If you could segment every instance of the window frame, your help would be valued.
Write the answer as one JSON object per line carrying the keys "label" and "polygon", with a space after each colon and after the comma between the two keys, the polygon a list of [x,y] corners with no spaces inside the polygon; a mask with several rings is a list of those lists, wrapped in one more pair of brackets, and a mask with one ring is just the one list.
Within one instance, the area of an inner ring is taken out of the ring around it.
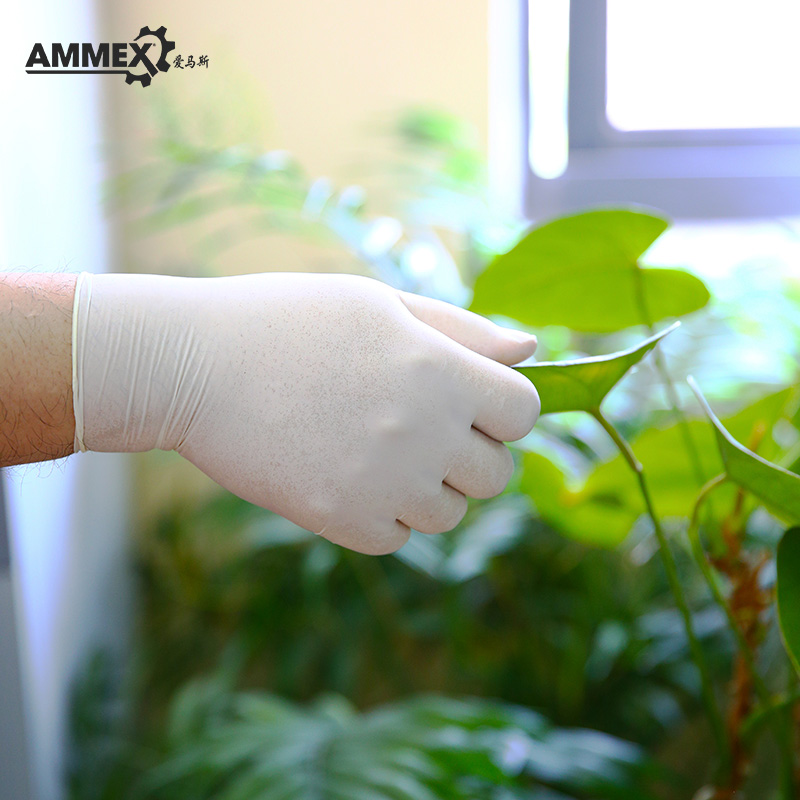
{"label": "window frame", "polygon": [[520,0],[516,18],[523,29],[515,40],[521,64],[520,73],[524,82],[522,120],[523,196],[521,206],[526,217],[536,219],[601,204],[636,203],[658,208],[675,218],[757,218],[800,214],[800,128],[633,131],[621,131],[613,127],[606,117],[606,0],[571,0],[569,17],[568,164],[562,176],[544,179],[533,172],[528,153],[531,113],[535,113],[529,85],[528,30],[528,0]]}

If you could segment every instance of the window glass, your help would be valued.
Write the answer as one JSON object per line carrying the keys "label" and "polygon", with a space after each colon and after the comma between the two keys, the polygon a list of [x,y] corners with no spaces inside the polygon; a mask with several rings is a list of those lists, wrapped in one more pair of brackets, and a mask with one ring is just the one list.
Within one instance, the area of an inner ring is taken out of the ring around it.
{"label": "window glass", "polygon": [[714,0],[607,0],[607,118],[615,128],[626,131],[648,130],[800,127],[800,3],[796,0],[760,0],[756,3]]}

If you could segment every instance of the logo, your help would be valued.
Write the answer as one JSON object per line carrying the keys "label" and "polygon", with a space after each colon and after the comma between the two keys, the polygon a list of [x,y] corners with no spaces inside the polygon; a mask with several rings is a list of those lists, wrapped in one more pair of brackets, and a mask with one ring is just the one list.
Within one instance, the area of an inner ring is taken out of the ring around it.
{"label": "logo", "polygon": [[127,84],[140,83],[143,88],[149,86],[153,77],[170,69],[170,64],[167,56],[175,47],[175,42],[167,39],[165,25],[153,31],[145,25],[132,42],[106,42],[95,45],[91,43],[52,43],[49,55],[42,43],[34,44],[26,65],[26,73],[31,74],[124,74]]}

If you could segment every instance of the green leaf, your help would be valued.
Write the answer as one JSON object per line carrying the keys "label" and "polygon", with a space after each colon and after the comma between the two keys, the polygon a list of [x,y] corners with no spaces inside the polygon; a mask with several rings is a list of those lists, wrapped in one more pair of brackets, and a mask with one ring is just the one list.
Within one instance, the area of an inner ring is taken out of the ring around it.
{"label": "green leaf", "polygon": [[577,331],[610,332],[640,324],[652,324],[667,317],[679,317],[700,309],[708,303],[710,295],[702,281],[690,273],[677,269],[643,268],[638,259],[668,226],[668,221],[660,216],[631,208],[596,210],[559,218],[534,228],[509,251],[497,257],[477,279],[471,310],[483,314],[502,314],[529,325],[563,325]]}
{"label": "green leaf", "polygon": [[534,383],[540,396],[542,414],[575,411],[592,412],[598,410],[604,398],[632,367],[654,348],[658,342],[678,326],[677,322],[632,348],[611,354],[560,362],[544,362],[517,369]]}
{"label": "green leaf", "polygon": [[793,522],[800,522],[800,476],[768,461],[746,448],[733,438],[714,413],[694,380],[690,377],[688,381],[714,427],[717,444],[723,463],[725,472],[732,481],[749,492],[761,501],[778,516]]}
{"label": "green leaf", "polygon": [[777,553],[777,609],[782,637],[787,651],[798,674],[800,674],[800,527],[793,527],[785,532],[778,546]]}

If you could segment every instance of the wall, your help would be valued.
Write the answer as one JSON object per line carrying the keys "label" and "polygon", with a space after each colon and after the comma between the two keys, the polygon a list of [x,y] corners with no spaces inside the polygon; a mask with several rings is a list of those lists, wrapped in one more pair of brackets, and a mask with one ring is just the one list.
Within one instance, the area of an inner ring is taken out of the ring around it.
{"label": "wall", "polygon": [[[101,5],[101,25],[110,39],[123,39],[146,24],[154,28],[164,24],[177,45],[175,53],[209,54],[208,70],[172,70],[145,89],[112,78],[105,84],[109,116],[107,149],[118,169],[141,163],[152,126],[146,107],[164,101],[193,112],[203,107],[215,109],[209,128],[218,124],[223,130],[218,139],[230,145],[238,142],[253,116],[263,124],[255,137],[264,148],[286,149],[294,153],[312,176],[328,176],[340,185],[355,182],[371,188],[363,172],[386,154],[390,142],[374,132],[398,111],[412,104],[425,104],[457,114],[475,126],[477,145],[486,151],[488,135],[488,0],[348,0],[342,3],[325,0],[214,3],[191,0],[144,1]],[[226,272],[256,271],[262,269],[333,269],[347,263],[346,254],[280,237],[269,237],[233,250],[222,265]],[[122,268],[150,271],[191,270],[192,253],[180,232],[141,241],[127,231],[117,230],[117,245]]]}

